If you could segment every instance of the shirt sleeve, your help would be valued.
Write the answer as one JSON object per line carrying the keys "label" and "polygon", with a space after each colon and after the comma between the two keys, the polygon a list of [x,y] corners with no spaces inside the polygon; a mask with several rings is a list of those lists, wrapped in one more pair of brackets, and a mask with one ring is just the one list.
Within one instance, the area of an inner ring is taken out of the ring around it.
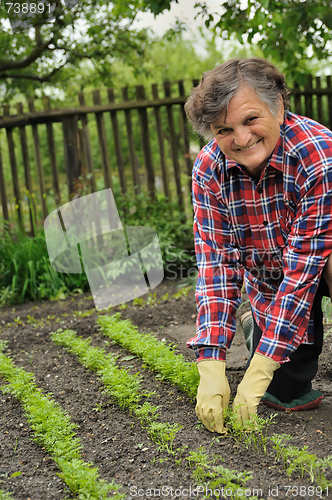
{"label": "shirt sleeve", "polygon": [[289,360],[289,356],[306,338],[312,305],[321,277],[323,269],[328,257],[332,250],[332,157],[312,164],[310,168],[303,169],[297,177],[296,187],[299,200],[294,218],[283,255],[283,272],[284,276],[274,300],[268,308],[265,326],[261,339],[256,351],[270,357],[281,364]]}
{"label": "shirt sleeve", "polygon": [[209,168],[200,173],[201,160],[197,159],[194,167],[192,197],[193,197],[195,250],[198,268],[198,278],[196,290],[196,299],[198,314],[196,325],[196,336],[188,341],[187,346],[193,348],[199,361],[206,359],[226,360],[226,348],[230,347],[236,329],[235,314],[241,302],[241,287],[243,280],[243,268],[238,264],[239,258],[239,252],[232,242],[232,232],[228,214],[228,209],[217,200],[218,184],[209,173]]}

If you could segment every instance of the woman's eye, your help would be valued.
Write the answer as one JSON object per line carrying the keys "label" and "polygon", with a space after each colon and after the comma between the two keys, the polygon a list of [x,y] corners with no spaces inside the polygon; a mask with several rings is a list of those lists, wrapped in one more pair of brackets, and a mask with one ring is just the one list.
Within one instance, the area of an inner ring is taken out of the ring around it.
{"label": "woman's eye", "polygon": [[231,129],[222,129],[218,131],[219,136],[220,135],[224,135],[227,134],[230,130]]}
{"label": "woman's eye", "polygon": [[257,118],[258,117],[252,117],[248,118],[247,122],[251,123],[250,124],[254,122]]}

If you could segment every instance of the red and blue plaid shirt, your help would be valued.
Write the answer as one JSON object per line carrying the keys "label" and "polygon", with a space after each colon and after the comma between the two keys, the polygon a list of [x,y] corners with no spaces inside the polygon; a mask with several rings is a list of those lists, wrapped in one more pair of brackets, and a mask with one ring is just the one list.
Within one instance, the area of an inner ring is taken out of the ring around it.
{"label": "red and blue plaid shirt", "polygon": [[302,342],[313,343],[313,321],[310,317],[311,309],[325,263],[332,250],[332,132],[322,125],[310,119],[287,112],[283,124],[280,128],[280,138],[258,182],[252,179],[239,164],[225,156],[214,139],[202,149],[197,158],[193,170],[193,189],[195,252],[199,271],[196,292],[197,311],[196,336],[188,341],[187,346],[195,350],[198,361],[205,359],[226,359],[226,349],[230,347],[236,329],[235,314],[241,302],[241,288],[244,281],[256,321],[263,333],[256,351],[281,363],[288,361],[288,357]]}

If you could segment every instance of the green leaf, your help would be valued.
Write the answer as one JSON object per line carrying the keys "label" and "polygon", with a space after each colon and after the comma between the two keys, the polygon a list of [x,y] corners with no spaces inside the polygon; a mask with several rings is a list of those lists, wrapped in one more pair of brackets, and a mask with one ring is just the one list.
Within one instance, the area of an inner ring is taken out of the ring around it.
{"label": "green leaf", "polygon": [[20,476],[22,473],[23,472],[17,471],[19,472],[15,472],[9,477],[11,478]]}

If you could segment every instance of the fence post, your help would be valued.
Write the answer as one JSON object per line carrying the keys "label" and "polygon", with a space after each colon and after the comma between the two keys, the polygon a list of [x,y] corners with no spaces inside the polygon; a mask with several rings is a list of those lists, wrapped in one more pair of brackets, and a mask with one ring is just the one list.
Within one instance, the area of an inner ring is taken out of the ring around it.
{"label": "fence post", "polygon": [[[58,171],[56,157],[53,129],[52,122],[46,121],[47,136],[48,146],[50,156],[50,160],[52,175],[54,194],[55,202],[58,207],[61,203],[60,190],[59,186]],[[49,97],[45,96],[43,97],[44,104],[44,109],[47,110],[51,109],[50,101]]]}
{"label": "fence post", "polygon": [[[36,166],[38,177],[39,183],[39,187],[41,199],[42,211],[43,219],[45,220],[48,214],[46,203],[46,199],[44,182],[42,166],[41,159],[39,138],[37,125],[32,124],[32,128],[33,138],[34,143],[35,155]],[[32,97],[27,99],[30,112],[35,112],[34,101]]]}
{"label": "fence post", "polygon": [[[182,131],[184,147],[184,155],[186,167],[188,178],[188,185],[190,196],[192,191],[192,163],[190,155],[190,150],[189,131],[187,125],[187,118],[184,107],[184,103],[181,106],[181,112],[182,122],[181,120],[182,127]],[[178,81],[179,90],[179,94],[181,97],[185,97],[184,85],[183,80]]]}
{"label": "fence post", "polygon": [[[136,156],[134,145],[134,136],[132,128],[131,112],[128,108],[125,111],[125,118],[127,133],[129,152],[130,159],[133,179],[135,193],[137,196],[141,192],[139,176],[137,167]],[[123,86],[122,93],[124,102],[129,102],[128,93],[128,88]]]}
{"label": "fence post", "polygon": [[[198,140],[200,148],[201,149],[206,145],[206,141],[200,134],[196,134],[198,135]],[[193,87],[194,87],[198,86],[200,82],[199,81],[198,79],[193,79]]]}
{"label": "fence post", "polygon": [[[156,199],[155,186],[155,178],[154,169],[152,161],[149,130],[148,122],[148,118],[146,108],[140,108],[138,109],[141,128],[141,136],[143,151],[145,166],[147,174],[148,191],[152,199],[154,200]],[[136,94],[137,100],[145,100],[145,90],[143,86],[139,85],[140,86],[136,86]]]}
{"label": "fence post", "polygon": [[[156,106],[154,109],[156,124],[160,157],[162,174],[164,191],[165,195],[170,201],[171,195],[169,187],[168,175],[168,171],[167,164],[165,158],[165,154],[164,139],[162,127],[161,114],[160,106]],[[158,85],[153,83],[152,88],[152,93],[155,100],[159,100],[158,89]]]}
{"label": "fence post", "polygon": [[[305,113],[307,117],[312,118],[313,118],[312,98],[312,95],[310,94],[306,94],[305,97]],[[305,90],[310,91],[311,91],[313,86],[312,84],[313,82],[312,75],[307,75],[307,80],[305,86]]]}
{"label": "fence post", "polygon": [[[318,91],[317,96],[317,104],[318,118],[318,122],[322,123],[324,120],[322,104],[322,96]],[[316,90],[317,88],[319,92],[321,88],[321,79],[319,76],[315,78],[316,82]]]}
{"label": "fence post", "polygon": [[[29,156],[28,149],[27,139],[25,125],[19,128],[20,139],[22,154],[24,170],[25,174],[25,182],[26,188],[28,192],[29,206],[31,233],[32,236],[35,236],[35,225],[34,221],[36,214],[36,207],[35,202],[33,196],[33,189],[31,175]],[[18,114],[23,114],[23,107],[22,103],[17,103],[16,106]]]}
{"label": "fence post", "polygon": [[0,146],[0,194],[1,198],[2,210],[4,220],[8,222],[9,220],[6,191],[5,188],[5,184],[3,168],[2,159],[1,148],[1,144]]}
{"label": "fence post", "polygon": [[[13,129],[6,129],[7,140],[8,144],[9,155],[11,167],[12,178],[13,186],[13,190],[16,201],[15,203],[15,207],[21,229],[24,230],[23,216],[22,214],[21,199],[18,176],[17,166],[15,152],[15,148],[13,136]],[[10,116],[9,108],[11,107],[8,105],[4,105],[3,108],[5,118]]]}
{"label": "fence post", "polygon": [[[173,114],[172,105],[166,105],[170,138],[170,143],[172,160],[173,164],[174,174],[176,184],[177,196],[180,208],[184,215],[184,203],[182,190],[181,183],[181,176],[180,167],[178,159],[178,154],[177,141],[174,122]],[[171,97],[171,93],[170,82],[164,82],[165,97]]]}
{"label": "fence post", "polygon": [[[124,166],[122,152],[121,140],[120,135],[117,116],[117,111],[110,111],[113,133],[114,141],[117,164],[122,192],[124,195],[126,192],[126,187]],[[115,103],[114,90],[110,88],[108,90],[108,99],[110,103]]]}
{"label": "fence post", "polygon": [[[111,173],[107,144],[107,140],[104,119],[102,112],[95,112],[99,141],[101,156],[103,172],[104,176],[105,188],[113,188],[112,184]],[[93,96],[93,100],[95,105],[101,105],[100,90],[95,90],[92,92]]]}
{"label": "fence post", "polygon": [[75,179],[79,180],[78,179],[81,173],[81,161],[79,157],[79,154],[77,141],[78,137],[77,126],[77,117],[69,117],[62,120],[63,135],[64,141],[64,152],[68,185],[69,199],[70,201],[75,193]]}
{"label": "fence post", "polygon": [[[90,136],[89,132],[87,115],[81,115],[82,127],[82,143],[88,174],[89,172],[90,180],[91,192],[96,192],[96,185],[93,167],[92,156],[90,141]],[[82,91],[78,95],[79,99],[79,103],[82,107],[86,105],[85,101],[84,92]]]}
{"label": "fence post", "polygon": [[328,101],[329,119],[329,127],[332,131],[332,88],[331,75],[327,76],[327,81],[328,97]]}

